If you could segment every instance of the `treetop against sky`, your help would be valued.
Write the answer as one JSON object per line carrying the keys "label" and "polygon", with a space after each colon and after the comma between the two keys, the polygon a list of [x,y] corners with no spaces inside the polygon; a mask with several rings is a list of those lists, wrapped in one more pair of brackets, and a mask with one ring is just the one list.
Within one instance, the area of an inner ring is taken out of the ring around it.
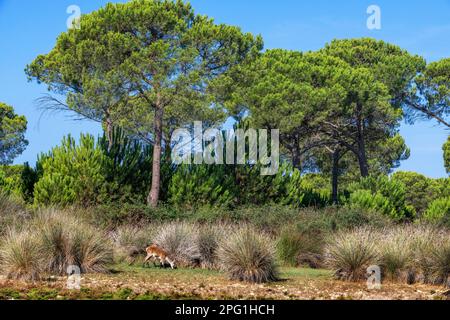
{"label": "treetop against sky", "polygon": [[[194,0],[190,1],[196,12],[214,18],[216,22],[240,26],[244,32],[263,35],[266,49],[280,48],[303,51],[318,50],[333,39],[368,37],[384,40],[397,45],[413,54],[422,55],[429,63],[450,56],[450,0],[435,0],[432,5],[424,6],[422,1],[367,1],[353,0],[332,2],[324,0],[310,1],[284,0],[280,1],[256,0],[242,1],[236,0],[220,1]],[[101,133],[100,124],[84,121],[73,121],[67,118],[67,114],[49,114],[42,116],[36,105],[36,100],[46,92],[46,86],[28,82],[23,70],[37,55],[49,52],[55,44],[55,40],[60,33],[67,30],[67,22],[79,9],[81,13],[88,13],[104,5],[109,1],[101,0],[53,1],[55,0],[27,1],[0,0],[0,34],[2,41],[2,50],[0,50],[0,100],[15,107],[16,113],[25,115],[29,122],[27,136],[29,146],[22,156],[16,159],[16,163],[27,161],[34,163],[39,153],[47,151],[59,143],[62,137],[70,133],[78,137],[80,132]],[[411,157],[401,165],[401,170],[417,171],[432,177],[446,177],[442,154],[442,146],[447,139],[449,132],[432,121],[416,123],[414,126],[402,125],[401,133],[411,150]],[[381,23],[368,29],[368,21],[375,12],[367,9],[374,3],[380,11]]]}

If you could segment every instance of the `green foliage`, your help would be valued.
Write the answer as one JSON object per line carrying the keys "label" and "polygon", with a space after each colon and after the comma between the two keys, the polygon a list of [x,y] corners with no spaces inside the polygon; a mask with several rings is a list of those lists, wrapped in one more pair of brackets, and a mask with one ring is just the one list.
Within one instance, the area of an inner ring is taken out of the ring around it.
{"label": "green foliage", "polygon": [[40,171],[39,173],[39,168],[35,170],[27,163],[25,163],[22,170],[21,175],[21,191],[22,197],[26,203],[33,203],[34,199],[34,191],[35,185],[38,181],[40,177],[39,178]]}
{"label": "green foliage", "polygon": [[220,206],[233,204],[235,193],[234,180],[232,176],[228,174],[226,167],[222,165],[218,166],[202,165],[183,165],[177,168],[170,181],[169,192],[169,203],[179,206],[195,207],[207,205],[213,205]]}
{"label": "green foliage", "polygon": [[323,207],[331,203],[331,197],[329,188],[323,187],[327,185],[323,177],[323,176],[311,174],[302,176],[299,170],[294,169],[290,174],[288,170],[284,172],[283,177],[286,192],[284,196],[281,196],[281,203],[284,204],[293,205],[297,207],[307,207],[312,206],[319,207]]}
{"label": "green foliage", "polygon": [[387,88],[392,99],[392,103],[394,107],[399,107],[404,101],[404,95],[410,88],[411,82],[416,78],[417,74],[425,69],[426,63],[424,59],[417,55],[411,55],[406,51],[395,45],[369,38],[361,38],[359,39],[351,39],[335,40],[325,46],[324,51],[345,61],[353,68],[368,68],[378,81],[382,82]]}
{"label": "green foliage", "polygon": [[151,169],[153,148],[142,143],[137,140],[129,138],[121,129],[115,128],[112,133],[111,142],[106,135],[99,139],[98,144],[104,157],[103,158],[102,169],[106,183],[107,191],[102,202],[128,202],[133,200],[143,202],[148,193],[148,186],[151,180]]}
{"label": "green foliage", "polygon": [[446,221],[450,221],[450,197],[446,197],[448,198],[444,198],[438,199],[432,202],[424,214],[424,219],[430,221],[434,222],[438,222],[446,220]]}
{"label": "green foliage", "polygon": [[207,205],[218,206],[251,206],[276,204],[291,205],[297,207],[305,207],[312,206],[323,207],[330,202],[330,191],[326,188],[327,182],[319,175],[301,175],[300,171],[292,169],[291,165],[284,162],[275,176],[262,176],[260,165],[251,166],[205,165],[184,165],[177,167],[171,179],[168,192],[169,196],[169,203],[177,206],[194,207],[199,207]]}
{"label": "green foliage", "polygon": [[444,155],[444,162],[447,173],[450,175],[450,136],[447,141],[444,145],[443,147]]}
{"label": "green foliage", "polygon": [[0,165],[11,164],[14,159],[23,152],[28,144],[28,142],[25,138],[25,134],[27,127],[27,121],[25,117],[16,115],[12,107],[0,102]]}
{"label": "green foliage", "polygon": [[443,188],[448,181],[442,181],[428,178],[420,174],[412,172],[397,172],[392,176],[393,180],[400,182],[406,187],[405,190],[406,204],[415,208],[416,212],[420,214],[424,213],[427,209],[430,203],[439,198],[445,195],[445,191]]}
{"label": "green foliage", "polygon": [[43,170],[43,177],[36,183],[34,195],[35,195],[34,201],[36,205],[49,205],[56,204],[64,206],[76,203],[83,206],[87,206],[98,203],[100,191],[105,186],[105,179],[102,166],[105,162],[105,156],[98,144],[96,144],[93,136],[81,134],[78,146],[75,139],[70,136],[64,138],[61,145],[52,149],[51,153],[40,156],[40,160]]}
{"label": "green foliage", "polygon": [[371,209],[379,211],[397,221],[413,219],[415,215],[414,208],[406,204],[406,188],[404,184],[386,176],[380,176],[378,177],[370,177],[362,180],[358,183],[351,186],[352,192],[349,201],[350,206],[361,207],[367,209]]}
{"label": "green foliage", "polygon": [[[67,205],[76,204],[86,206],[112,202],[143,202],[148,192],[148,185],[151,178],[152,148],[136,140],[127,137],[122,130],[116,129],[112,131],[112,139],[110,143],[105,135],[96,142],[92,135],[81,135],[78,145],[72,137],[64,138],[61,146],[55,147],[50,153],[41,155],[38,161],[36,171],[26,166],[22,172],[22,186],[24,190],[23,194],[30,197],[34,192],[35,204],[42,205]],[[170,179],[163,175],[163,181],[167,184]]]}
{"label": "green foliage", "polygon": [[13,195],[20,198],[22,195],[22,190],[23,182],[22,184],[21,174],[25,167],[20,165],[10,166],[5,165],[0,167],[0,187],[3,191]]}
{"label": "green foliage", "polygon": [[[180,0],[137,0],[124,3],[108,4],[102,8],[80,18],[80,26],[60,35],[54,48],[49,54],[39,56],[27,68],[28,77],[47,84],[50,91],[67,94],[66,104],[56,104],[56,108],[69,109],[89,118],[102,121],[106,127],[113,125],[125,128],[149,142],[155,144],[154,170],[160,172],[160,159],[163,135],[169,136],[174,130],[194,121],[204,120],[214,124],[223,120],[225,115],[220,105],[220,100],[212,82],[222,76],[232,67],[256,56],[262,48],[262,40],[233,26],[215,24],[213,20],[205,16],[195,14],[190,4]],[[158,206],[160,190],[159,174],[154,171],[151,191],[148,200],[154,206]]]}
{"label": "green foliage", "polygon": [[450,58],[446,58],[429,64],[426,68],[416,79],[415,94],[411,99],[410,104],[412,107],[412,114],[413,118],[419,117],[427,120],[434,119],[445,126],[450,127],[450,122],[447,120],[450,113]]}

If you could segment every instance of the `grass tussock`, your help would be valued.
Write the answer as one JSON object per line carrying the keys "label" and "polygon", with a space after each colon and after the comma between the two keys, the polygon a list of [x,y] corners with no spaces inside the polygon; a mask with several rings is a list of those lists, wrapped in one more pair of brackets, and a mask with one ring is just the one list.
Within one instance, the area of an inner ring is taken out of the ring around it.
{"label": "grass tussock", "polygon": [[1,243],[0,250],[0,267],[2,271],[7,277],[9,279],[31,281],[36,281],[41,279],[43,268],[42,246],[38,235],[34,232],[30,230],[19,231],[10,229],[6,234]]}
{"label": "grass tussock", "polygon": [[340,279],[351,281],[357,281],[365,279],[368,267],[375,265],[380,263],[380,257],[377,248],[378,234],[372,230],[367,228],[360,228],[350,231],[338,232],[330,237],[326,246],[325,252],[326,262],[327,266],[336,272],[336,276]]}
{"label": "grass tussock", "polygon": [[218,252],[218,257],[220,264],[222,270],[227,273],[232,280],[245,281],[255,283],[262,283],[274,281],[278,280],[278,269],[276,264],[274,243],[270,237],[262,233],[256,231],[252,228],[247,226],[238,229],[228,236],[220,245]]}
{"label": "grass tussock", "polygon": [[415,282],[450,286],[450,236],[447,230],[439,229],[435,227],[420,225],[400,226],[386,229],[370,229],[366,228],[340,232],[331,236],[326,247],[326,262],[329,267],[336,271],[336,275],[341,279],[355,281],[365,279],[367,266],[377,265],[382,268],[384,279],[411,284]]}
{"label": "grass tussock", "polygon": [[198,241],[199,234],[197,225],[184,222],[174,222],[163,224],[158,228],[152,243],[156,244],[166,252],[170,258],[175,260],[177,266],[182,267],[198,267],[201,263],[201,259]]}
{"label": "grass tussock", "polygon": [[7,194],[0,189],[0,235],[6,234],[10,228],[15,228],[19,226],[24,224],[30,218],[30,214],[21,201]]}
{"label": "grass tussock", "polygon": [[119,227],[110,234],[114,243],[114,253],[115,261],[120,263],[124,262],[130,265],[144,261],[146,248],[152,243],[156,230],[156,226],[148,224],[143,226],[123,225]]}
{"label": "grass tussock", "polygon": [[29,280],[36,280],[46,275],[56,275],[61,276],[66,275],[69,266],[78,266],[83,273],[89,273],[106,272],[112,260],[112,245],[107,236],[101,231],[86,223],[81,219],[73,216],[67,212],[51,209],[38,212],[33,219],[16,231],[9,231],[1,241],[0,258],[2,270],[8,277]]}
{"label": "grass tussock", "polygon": [[50,274],[65,275],[69,266],[74,265],[78,266],[83,273],[103,272],[107,272],[107,267],[113,260],[113,255],[111,242],[104,232],[93,227],[81,219],[68,212],[51,209],[39,212],[33,220],[32,225],[40,236],[42,243],[43,253],[46,258],[46,269]]}
{"label": "grass tussock", "polygon": [[220,269],[218,258],[218,250],[221,242],[226,238],[227,234],[231,234],[232,227],[228,225],[223,224],[217,225],[202,225],[199,230],[198,239],[198,246],[200,257],[201,263],[201,267],[205,269]]}

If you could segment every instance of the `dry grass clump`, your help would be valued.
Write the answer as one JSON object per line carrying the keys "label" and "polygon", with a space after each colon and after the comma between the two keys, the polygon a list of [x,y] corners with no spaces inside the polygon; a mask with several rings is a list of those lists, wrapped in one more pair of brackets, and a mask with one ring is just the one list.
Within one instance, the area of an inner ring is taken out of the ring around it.
{"label": "dry grass clump", "polygon": [[366,278],[367,268],[373,265],[379,264],[380,260],[380,256],[376,246],[379,239],[379,235],[371,229],[367,228],[361,228],[350,231],[338,232],[329,237],[325,250],[326,265],[335,271],[338,278],[350,281],[358,281]]}
{"label": "dry grass clump", "polygon": [[117,262],[124,262],[131,265],[132,264],[144,261],[146,248],[152,243],[156,230],[156,226],[151,225],[139,226],[141,227],[124,225],[119,227],[111,234],[114,244],[114,257]]}
{"label": "dry grass clump", "polygon": [[112,262],[112,246],[108,238],[102,231],[96,229],[78,218],[73,216],[66,212],[51,209],[38,212],[32,220],[18,231],[10,231],[1,242],[1,249],[0,262],[3,266],[2,270],[9,277],[30,280],[40,279],[43,275],[66,275],[69,266],[78,266],[83,273],[107,272],[108,265]]}
{"label": "dry grass clump", "polygon": [[8,229],[17,227],[21,225],[29,219],[30,215],[28,211],[22,202],[7,194],[0,189],[0,235],[3,235],[8,232]]}
{"label": "dry grass clump", "polygon": [[384,277],[392,281],[399,281],[409,283],[420,282],[450,286],[450,236],[448,231],[428,226],[400,226],[388,229],[381,229],[375,230],[363,228],[347,232],[340,232],[331,236],[326,247],[326,259],[327,265],[335,270],[340,279],[355,281],[366,278],[366,269],[371,265],[379,265],[382,269]]}
{"label": "dry grass clump", "polygon": [[219,248],[220,243],[224,240],[227,235],[231,233],[232,227],[228,225],[222,224],[220,225],[204,225],[199,228],[198,242],[198,246],[200,257],[201,263],[201,267],[205,269],[220,269],[217,253]]}
{"label": "dry grass clump", "polygon": [[43,253],[46,258],[46,269],[50,274],[65,275],[69,266],[74,265],[78,266],[83,273],[107,272],[107,267],[113,260],[112,244],[104,232],[93,227],[71,213],[52,209],[40,211],[32,221],[32,225],[40,236],[42,243]]}
{"label": "dry grass clump", "polygon": [[198,240],[199,235],[198,226],[185,222],[173,222],[161,225],[158,229],[153,240],[153,244],[156,244],[166,252],[170,258],[175,260],[177,266],[182,267],[197,267],[201,264],[201,259]]}
{"label": "dry grass clump", "polygon": [[439,284],[450,286],[450,235],[447,230],[439,229],[427,226],[422,226],[415,231],[413,244],[415,251],[415,264],[421,271],[419,280],[426,283]]}
{"label": "dry grass clump", "polygon": [[397,227],[381,231],[379,236],[380,242],[377,250],[379,251],[380,258],[380,262],[384,275],[390,280],[395,280],[402,279],[402,282],[412,283],[415,282],[416,274],[417,271],[414,265],[414,256],[415,252],[414,247],[414,237],[416,229],[412,226],[404,226],[402,227]]}
{"label": "dry grass clump", "polygon": [[218,252],[218,258],[222,270],[227,273],[232,280],[245,281],[255,283],[262,283],[274,281],[278,280],[278,270],[275,255],[276,255],[275,246],[271,238],[263,233],[258,232],[249,226],[245,226],[237,229],[221,242]]}
{"label": "dry grass clump", "polygon": [[40,280],[43,269],[43,260],[41,243],[39,237],[36,233],[29,230],[19,231],[11,229],[7,231],[0,245],[0,267],[2,272],[6,275],[8,279],[18,280],[33,281]]}

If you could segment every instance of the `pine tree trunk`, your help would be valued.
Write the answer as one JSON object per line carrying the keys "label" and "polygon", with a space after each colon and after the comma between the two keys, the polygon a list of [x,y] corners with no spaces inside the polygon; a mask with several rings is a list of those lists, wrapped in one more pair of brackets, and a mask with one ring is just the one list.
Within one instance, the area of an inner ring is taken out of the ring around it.
{"label": "pine tree trunk", "polygon": [[293,167],[301,171],[301,166],[300,153],[297,147],[292,150],[292,161]]}
{"label": "pine tree trunk", "polygon": [[360,168],[361,176],[364,177],[368,177],[369,175],[369,171],[366,151],[364,125],[362,117],[362,105],[358,104],[357,107],[357,128],[358,132],[357,133],[358,153],[357,155]]}
{"label": "pine tree trunk", "polygon": [[155,137],[153,155],[152,183],[151,188],[147,201],[149,206],[156,208],[158,205],[160,193],[161,175],[161,169],[162,147],[163,125],[163,121],[164,111],[160,106],[156,106],[154,124],[155,130]]}
{"label": "pine tree trunk", "polygon": [[339,192],[338,188],[339,170],[340,151],[339,149],[335,151],[334,151],[332,155],[332,160],[333,164],[332,171],[332,201],[334,205],[338,205],[339,203],[339,197],[338,199]]}
{"label": "pine tree trunk", "polygon": [[110,151],[112,149],[113,145],[113,125],[112,120],[109,114],[107,113],[105,122],[106,130],[106,135],[108,142],[108,151]]}

